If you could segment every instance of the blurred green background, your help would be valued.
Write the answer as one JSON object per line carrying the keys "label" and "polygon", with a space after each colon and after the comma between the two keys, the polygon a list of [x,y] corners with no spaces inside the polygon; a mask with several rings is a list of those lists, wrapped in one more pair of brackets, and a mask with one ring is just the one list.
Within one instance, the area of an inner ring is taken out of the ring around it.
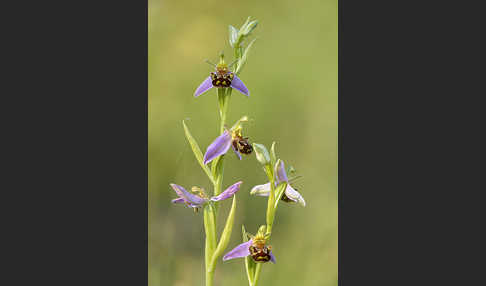
{"label": "blurred green background", "polygon": [[[228,24],[239,28],[249,15],[260,21],[250,38],[258,37],[250,53],[249,59],[240,76],[251,92],[250,99],[234,91],[230,103],[228,118],[229,126],[243,115],[248,115],[252,121],[245,125],[244,135],[249,136],[251,142],[263,143],[269,148],[273,140],[277,142],[277,155],[303,175],[293,186],[299,190],[307,202],[306,208],[282,203],[277,212],[271,244],[278,264],[264,264],[260,285],[337,285],[337,248],[338,244],[337,189],[337,29],[337,0],[315,1],[239,1],[149,0],[149,107],[149,195],[149,233],[148,276],[150,285],[204,285],[204,237],[202,212],[196,213],[180,205],[171,205],[170,200],[177,197],[168,184],[176,183],[188,188],[196,185],[209,190],[210,184],[194,157],[184,135],[181,119],[188,119],[187,124],[203,151],[218,136],[219,121],[216,92],[213,90],[198,98],[193,97],[194,91],[213,69],[203,61],[207,58],[216,63],[220,51],[225,50],[227,62],[232,62],[232,51],[228,43]],[[239,180],[244,180],[242,188],[237,195],[238,203],[234,229],[227,251],[241,242],[241,224],[250,232],[255,233],[259,225],[265,223],[266,199],[248,195],[252,186],[268,182],[253,154],[240,161],[231,153],[226,160],[223,188]],[[242,258],[219,263],[216,270],[215,285],[248,285]],[[217,223],[221,229],[231,202],[224,203]]]}

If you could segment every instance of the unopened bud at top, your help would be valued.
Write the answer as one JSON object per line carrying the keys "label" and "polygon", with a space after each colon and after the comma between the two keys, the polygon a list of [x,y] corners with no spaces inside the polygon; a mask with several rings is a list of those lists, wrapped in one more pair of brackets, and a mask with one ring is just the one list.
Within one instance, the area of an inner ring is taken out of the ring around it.
{"label": "unopened bud at top", "polygon": [[230,25],[229,26],[229,42],[232,48],[233,47],[239,47],[243,41],[247,38],[256,27],[258,23],[258,21],[256,20],[250,21],[251,17],[248,17],[245,23],[238,29]]}
{"label": "unopened bud at top", "polygon": [[252,31],[254,29],[255,29],[258,23],[257,19],[250,22],[250,17],[248,17],[247,20],[242,26],[239,31],[239,34],[244,37],[248,36]]}

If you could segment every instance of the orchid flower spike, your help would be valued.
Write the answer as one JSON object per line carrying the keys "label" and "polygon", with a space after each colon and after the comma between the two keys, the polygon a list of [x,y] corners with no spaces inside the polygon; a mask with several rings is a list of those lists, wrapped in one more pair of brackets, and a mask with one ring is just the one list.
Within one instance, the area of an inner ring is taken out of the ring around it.
{"label": "orchid flower spike", "polygon": [[197,97],[202,94],[214,87],[219,88],[225,88],[230,87],[237,90],[243,94],[249,97],[249,91],[242,81],[232,72],[229,69],[228,65],[225,63],[223,54],[221,54],[219,63],[215,67],[215,72],[211,72],[209,77],[205,79],[195,91],[194,96]]}
{"label": "orchid flower spike", "polygon": [[223,261],[243,257],[251,256],[255,262],[264,263],[270,261],[275,264],[276,262],[275,256],[271,252],[272,247],[266,245],[267,239],[269,237],[259,230],[256,236],[248,235],[252,238],[250,240],[239,245],[230,251],[223,257]]}
{"label": "orchid flower spike", "polygon": [[235,153],[240,160],[242,159],[241,153],[248,155],[252,153],[253,149],[252,145],[248,141],[248,137],[243,137],[241,132],[242,128],[241,123],[249,120],[245,115],[239,120],[237,122],[230,130],[226,130],[209,145],[204,156],[203,161],[204,164],[207,164],[219,156],[226,154],[231,146]]}
{"label": "orchid flower spike", "polygon": [[214,196],[210,198],[208,197],[202,188],[194,187],[192,189],[193,194],[184,189],[183,187],[176,184],[170,184],[171,188],[178,194],[178,198],[172,200],[172,203],[183,203],[190,207],[197,209],[210,201],[220,201],[225,200],[232,197],[240,188],[242,181],[239,181],[229,187],[224,191],[217,196]]}
{"label": "orchid flower spike", "polygon": [[[290,185],[284,166],[284,162],[279,160],[280,163],[277,162],[276,177],[275,187],[282,182],[287,182],[287,186],[285,191],[281,198],[281,200],[289,203],[296,202],[305,207],[306,203],[302,195],[295,189]],[[260,196],[269,196],[271,190],[270,187],[270,182],[265,184],[256,186],[251,189],[250,194]]]}

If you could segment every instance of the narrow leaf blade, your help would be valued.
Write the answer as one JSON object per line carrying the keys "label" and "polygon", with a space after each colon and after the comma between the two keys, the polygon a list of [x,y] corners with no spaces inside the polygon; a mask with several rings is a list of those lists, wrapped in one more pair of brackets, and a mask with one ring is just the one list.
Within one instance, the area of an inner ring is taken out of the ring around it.
{"label": "narrow leaf blade", "polygon": [[203,155],[196,141],[193,137],[183,119],[183,125],[186,137],[197,160],[202,168],[205,172],[210,180],[214,185],[214,179],[208,166],[203,163]]}
{"label": "narrow leaf blade", "polygon": [[249,52],[253,44],[256,40],[256,38],[250,42],[243,53],[242,57],[241,58],[238,63],[238,68],[237,66],[236,74],[239,74],[241,70],[246,63],[248,58]]}
{"label": "narrow leaf blade", "polygon": [[234,194],[231,208],[227,218],[225,226],[221,235],[220,240],[213,254],[212,263],[214,264],[218,258],[222,255],[228,244],[231,236],[233,225],[236,209],[236,194],[235,196]]}

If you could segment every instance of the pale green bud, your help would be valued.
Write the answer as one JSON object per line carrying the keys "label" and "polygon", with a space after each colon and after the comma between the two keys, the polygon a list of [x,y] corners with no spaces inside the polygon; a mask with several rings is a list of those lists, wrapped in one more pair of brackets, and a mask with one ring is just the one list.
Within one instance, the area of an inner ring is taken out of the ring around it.
{"label": "pale green bud", "polygon": [[267,165],[271,162],[269,153],[264,145],[256,143],[253,143],[253,148],[255,152],[257,160],[263,165]]}
{"label": "pale green bud", "polygon": [[238,38],[238,32],[239,32],[236,28],[231,25],[229,25],[229,42],[231,47],[235,47],[234,46]]}

